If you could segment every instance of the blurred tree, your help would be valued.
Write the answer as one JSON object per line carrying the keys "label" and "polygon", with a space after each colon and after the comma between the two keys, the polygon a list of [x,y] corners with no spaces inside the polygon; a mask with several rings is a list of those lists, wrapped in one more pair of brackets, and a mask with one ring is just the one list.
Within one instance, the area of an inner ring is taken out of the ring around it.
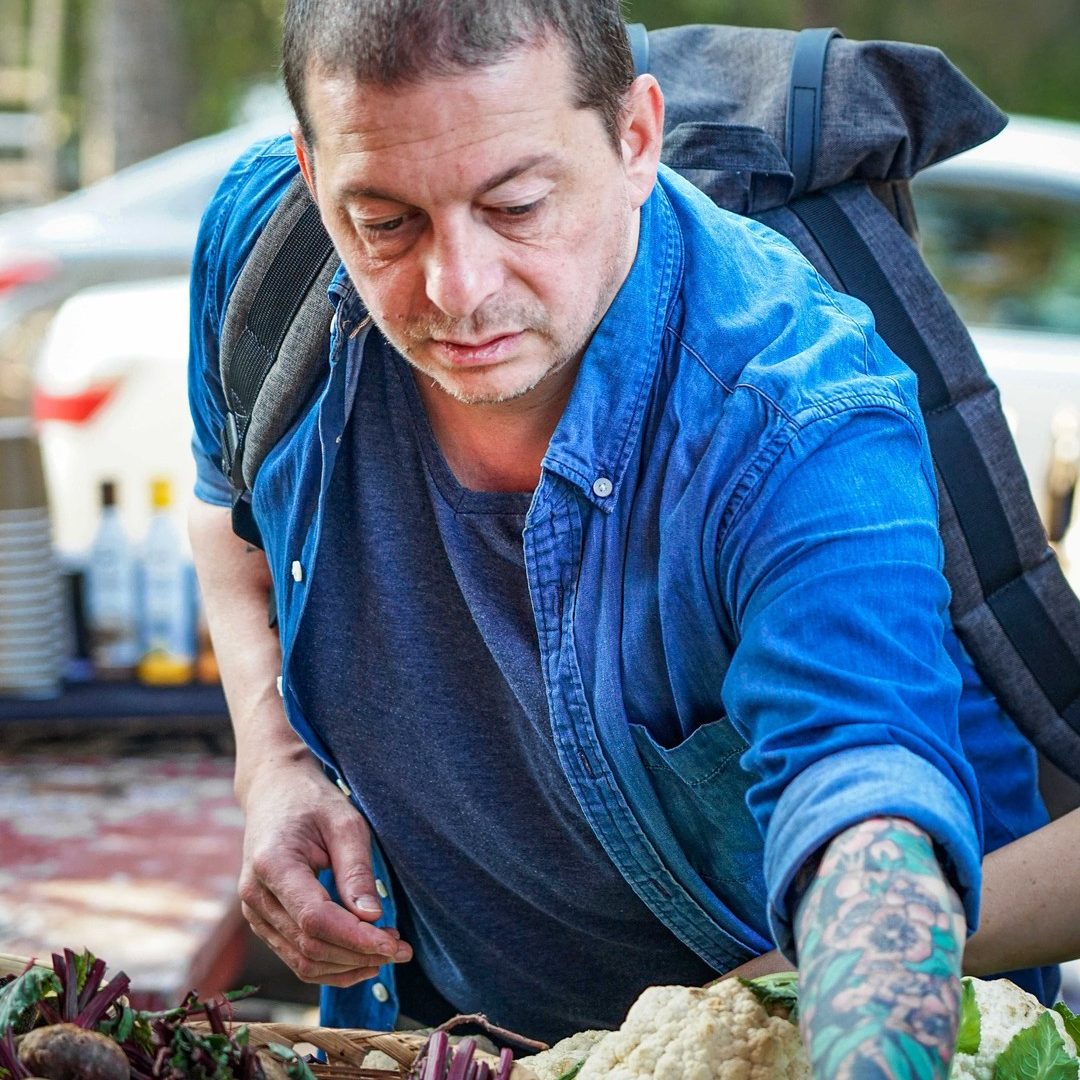
{"label": "blurred tree", "polygon": [[121,167],[177,144],[189,136],[189,62],[177,15],[178,6],[171,0],[94,0],[86,11],[86,45],[83,84],[86,103],[81,149],[83,183],[111,173]]}
{"label": "blurred tree", "polygon": [[203,134],[218,130],[235,120],[237,109],[245,96],[253,87],[274,82],[278,78],[280,27],[283,0],[183,0],[177,6],[195,80],[189,123],[194,134]]}
{"label": "blurred tree", "polygon": [[[252,87],[277,80],[279,27],[283,0],[70,0],[72,22],[83,29],[68,42],[68,64],[98,67],[86,103],[69,98],[68,111],[76,125],[82,115],[91,132],[95,113],[108,106],[109,94],[125,85],[138,108],[130,113],[131,144],[150,146],[217,130],[234,121],[238,105]],[[1080,119],[1080,0],[1034,0],[1020,11],[1012,0],[986,0],[979,4],[942,3],[934,0],[774,0],[626,0],[627,16],[654,29],[696,21],[797,28],[814,25],[836,25],[849,37],[911,40],[941,47],[966,74],[1007,110]],[[104,57],[112,57],[111,68],[102,66]],[[81,41],[96,43],[84,52]],[[118,158],[135,152],[119,150]]]}

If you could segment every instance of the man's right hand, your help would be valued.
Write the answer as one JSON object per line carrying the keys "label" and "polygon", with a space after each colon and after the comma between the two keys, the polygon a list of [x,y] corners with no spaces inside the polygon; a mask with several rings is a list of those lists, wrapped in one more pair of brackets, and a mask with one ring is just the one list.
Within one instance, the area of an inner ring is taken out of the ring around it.
{"label": "man's right hand", "polygon": [[[370,832],[363,818],[304,751],[304,757],[266,762],[246,777],[242,798],[246,820],[243,863],[239,885],[243,913],[256,935],[268,945],[302,981],[345,987],[375,976],[380,964],[410,960],[412,951],[394,929],[371,926],[381,913],[372,870]],[[331,866],[342,903],[336,903],[317,880],[316,872]]]}

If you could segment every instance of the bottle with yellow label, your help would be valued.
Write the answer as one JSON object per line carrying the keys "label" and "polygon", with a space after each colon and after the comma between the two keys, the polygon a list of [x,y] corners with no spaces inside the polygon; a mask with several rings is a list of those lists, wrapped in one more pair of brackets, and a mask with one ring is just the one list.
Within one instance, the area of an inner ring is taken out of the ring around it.
{"label": "bottle with yellow label", "polygon": [[141,682],[152,685],[179,685],[192,681],[194,665],[194,637],[189,587],[190,566],[183,549],[175,516],[172,486],[170,480],[159,478],[151,482],[151,517],[143,548],[142,631],[143,647],[137,675]]}

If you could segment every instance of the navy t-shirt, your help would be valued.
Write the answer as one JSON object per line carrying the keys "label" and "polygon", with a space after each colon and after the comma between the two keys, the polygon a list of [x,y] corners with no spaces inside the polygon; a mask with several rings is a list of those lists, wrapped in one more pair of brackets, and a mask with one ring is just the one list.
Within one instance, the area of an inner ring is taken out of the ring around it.
{"label": "navy t-shirt", "polygon": [[640,990],[654,983],[703,983],[717,974],[652,915],[611,863],[585,819],[560,767],[549,721],[521,537],[531,495],[471,491],[460,486],[438,449],[407,363],[385,345],[372,342],[365,352],[356,403],[337,458],[307,610],[297,641],[297,688],[303,707],[332,752],[392,864],[416,958],[433,987],[458,1011],[484,1011],[493,1022],[550,1042],[584,1028],[617,1026]]}

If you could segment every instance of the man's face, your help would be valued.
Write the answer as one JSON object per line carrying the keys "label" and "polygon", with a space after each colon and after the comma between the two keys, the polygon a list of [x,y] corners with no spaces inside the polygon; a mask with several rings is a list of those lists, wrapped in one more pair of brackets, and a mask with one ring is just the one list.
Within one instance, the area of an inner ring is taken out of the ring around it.
{"label": "man's face", "polygon": [[637,241],[637,211],[655,180],[655,157],[628,120],[620,150],[616,150],[597,112],[573,106],[569,65],[561,42],[524,49],[498,65],[390,89],[359,83],[349,75],[311,75],[306,98],[316,141],[311,149],[298,140],[298,154],[328,231],[375,323],[412,365],[457,400],[469,404],[491,404],[520,398],[556,371],[570,372],[632,265]]}

